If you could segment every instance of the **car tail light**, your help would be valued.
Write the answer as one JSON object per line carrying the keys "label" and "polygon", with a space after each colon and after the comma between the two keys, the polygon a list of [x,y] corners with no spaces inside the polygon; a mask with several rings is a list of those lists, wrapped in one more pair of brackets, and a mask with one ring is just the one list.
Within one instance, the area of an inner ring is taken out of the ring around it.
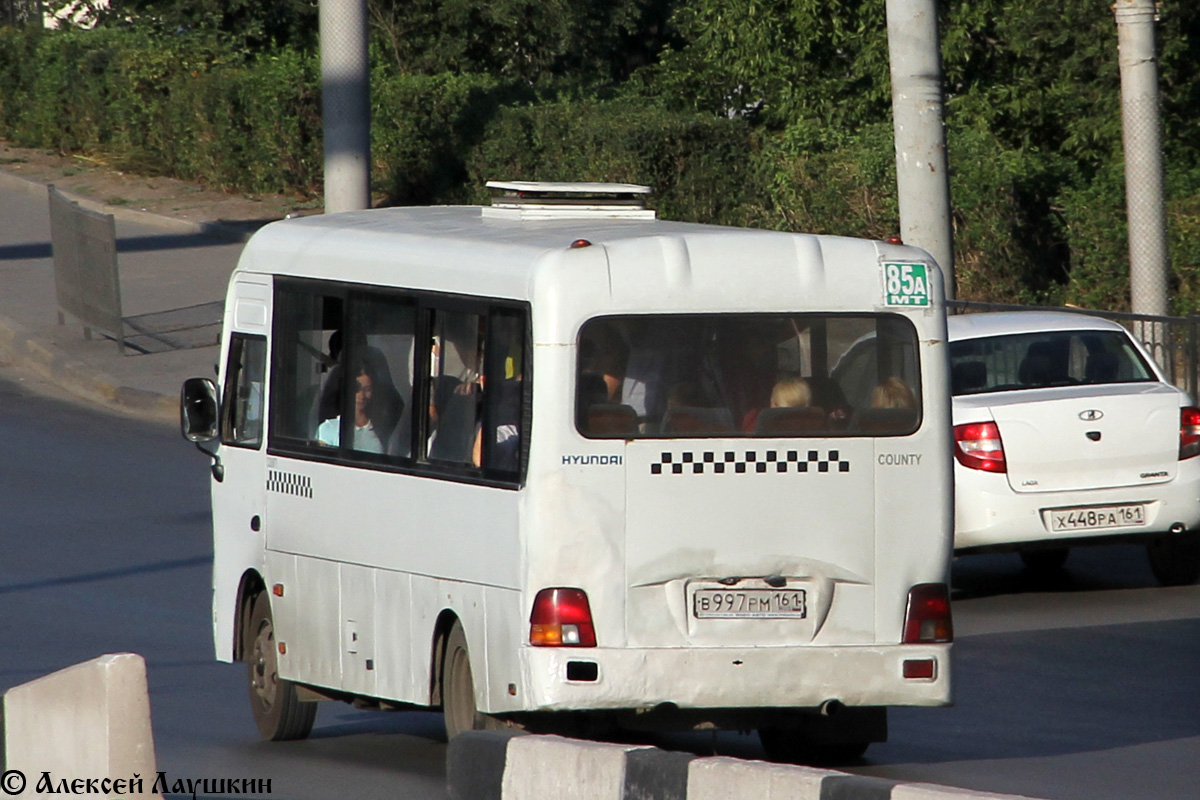
{"label": "car tail light", "polygon": [[947,586],[941,583],[929,583],[913,586],[909,593],[904,625],[903,644],[920,644],[950,642],[954,639],[949,596]]}
{"label": "car tail light", "polygon": [[965,467],[995,473],[1006,473],[1007,469],[1003,447],[998,427],[993,421],[960,425],[954,427],[955,448],[954,452],[956,460]]}
{"label": "car tail light", "polygon": [[539,591],[535,598],[530,620],[531,625],[529,639],[531,646],[562,646],[595,647],[596,643],[594,628],[587,595],[584,591],[574,588],[550,588]]}
{"label": "car tail light", "polygon": [[1179,461],[1200,455],[1200,408],[1189,406],[1181,408]]}

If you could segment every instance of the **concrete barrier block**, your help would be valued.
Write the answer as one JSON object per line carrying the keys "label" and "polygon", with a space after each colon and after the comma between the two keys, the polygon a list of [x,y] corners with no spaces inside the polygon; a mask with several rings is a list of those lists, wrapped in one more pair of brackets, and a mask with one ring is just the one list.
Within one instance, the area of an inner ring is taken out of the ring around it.
{"label": "concrete barrier block", "polygon": [[826,777],[822,784],[821,800],[890,800],[896,781],[881,778],[848,774],[840,774]]}
{"label": "concrete barrier block", "polygon": [[722,757],[696,759],[689,764],[687,800],[727,800],[731,798],[752,797],[758,800],[823,800],[822,785],[826,778],[843,775],[837,772],[800,766],[784,765]]}
{"label": "concrete barrier block", "polygon": [[503,731],[470,731],[462,733],[449,742],[447,750],[447,790],[451,800],[501,800],[501,788],[507,760],[507,748],[512,737],[527,735],[520,731],[507,730]]}
{"label": "concrete barrier block", "polygon": [[688,780],[689,764],[697,757],[691,754],[665,751],[655,748],[631,750],[626,756],[625,769],[624,800],[688,800]]}
{"label": "concrete barrier block", "polygon": [[148,793],[155,780],[156,766],[144,659],[135,653],[109,654],[8,690],[3,697],[5,768],[21,770],[28,778],[30,791],[43,772],[49,772],[56,784],[62,779],[130,780],[135,773],[141,776],[144,790]]}
{"label": "concrete barrier block", "polygon": [[507,800],[624,800],[627,753],[641,748],[614,744],[573,740],[555,736],[531,736],[513,738],[509,743],[502,787],[502,797]]}
{"label": "concrete barrier block", "polygon": [[1024,796],[992,793],[942,785],[913,783],[898,784],[892,791],[892,800],[1032,800]]}

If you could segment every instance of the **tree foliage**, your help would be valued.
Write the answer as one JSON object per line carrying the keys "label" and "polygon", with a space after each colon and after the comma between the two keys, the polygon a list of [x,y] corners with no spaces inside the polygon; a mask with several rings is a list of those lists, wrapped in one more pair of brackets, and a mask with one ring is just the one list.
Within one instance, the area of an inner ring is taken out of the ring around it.
{"label": "tree foliage", "polygon": [[583,84],[624,80],[633,69],[652,60],[669,39],[667,21],[671,0],[412,0],[368,0],[374,38],[379,50],[402,72],[432,74],[447,71],[483,73],[535,82],[566,75]]}
{"label": "tree foliage", "polygon": [[[861,236],[888,236],[898,231],[885,1],[869,0],[370,0],[375,181],[398,204],[478,200],[477,181],[487,178],[608,178],[656,184],[664,216]],[[1110,5],[1091,0],[939,0],[939,13],[959,295],[967,298],[1127,307],[1127,259],[1117,33]],[[107,149],[164,169],[236,187],[292,186],[317,189],[320,179],[316,0],[114,0],[110,12],[97,12],[101,30],[48,35],[0,30],[0,131],[20,141],[65,149]],[[1192,309],[1200,298],[1200,141],[1192,133],[1200,106],[1200,3],[1164,0],[1158,30],[1173,298],[1177,310]]]}
{"label": "tree foliage", "polygon": [[310,49],[316,46],[318,39],[317,22],[318,0],[110,0],[107,5],[93,3],[91,14],[100,26],[132,29],[141,33],[164,37],[212,37],[245,54],[258,53],[266,49],[284,47]]}

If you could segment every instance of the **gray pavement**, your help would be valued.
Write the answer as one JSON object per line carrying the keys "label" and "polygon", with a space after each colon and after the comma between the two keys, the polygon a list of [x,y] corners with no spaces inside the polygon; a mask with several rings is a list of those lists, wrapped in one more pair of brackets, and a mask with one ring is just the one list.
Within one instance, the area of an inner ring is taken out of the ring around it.
{"label": "gray pavement", "polygon": [[[0,171],[0,357],[81,399],[136,416],[166,422],[177,421],[179,386],[187,376],[212,376],[219,354],[217,338],[226,285],[250,230],[246,228],[178,219],[121,207],[108,207],[75,195],[71,200],[115,216],[123,317],[127,320],[126,335],[134,346],[122,352],[114,341],[94,331],[88,340],[82,324],[70,317],[60,326],[55,292],[46,185]],[[165,336],[136,336],[136,330],[165,330],[185,327],[185,331]]]}

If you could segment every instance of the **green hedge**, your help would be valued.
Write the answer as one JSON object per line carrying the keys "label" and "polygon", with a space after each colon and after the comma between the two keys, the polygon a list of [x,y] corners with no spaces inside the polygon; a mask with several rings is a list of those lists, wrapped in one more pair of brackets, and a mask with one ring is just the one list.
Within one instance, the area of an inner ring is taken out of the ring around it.
{"label": "green hedge", "polygon": [[251,192],[315,189],[322,169],[317,67],[313,59],[286,50],[250,63],[187,41],[166,41],[113,30],[40,34],[0,29],[0,73],[10,77],[0,88],[0,131],[19,145],[50,148],[65,152],[105,153],[124,168],[200,180],[218,187]]}
{"label": "green hedge", "polygon": [[468,165],[470,196],[474,202],[487,202],[483,186],[488,179],[557,180],[624,182],[650,185],[654,190],[652,203],[663,218],[739,225],[746,220],[746,201],[757,190],[750,182],[753,138],[745,123],[665,111],[632,99],[561,101],[541,105],[502,108],[481,142],[470,154]]}
{"label": "green hedge", "polygon": [[[686,110],[670,110],[647,95],[543,100],[529,85],[484,75],[404,75],[380,66],[372,74],[373,184],[391,204],[484,202],[487,179],[596,180],[651,184],[654,204],[663,218],[882,238],[898,232],[891,120],[879,120],[846,134],[812,120],[796,120],[779,130]],[[103,155],[128,170],[177,176],[240,192],[320,193],[322,170],[319,65],[314,55],[283,49],[249,59],[204,40],[152,38],[121,30],[40,32],[0,28],[0,134],[20,145]],[[981,300],[1062,303],[1116,309],[1129,307],[1122,167],[1118,156],[1084,169],[1070,155],[1009,141],[976,116],[951,113],[948,129],[959,297]],[[1200,302],[1200,168],[1167,153],[1173,311],[1185,312]]]}

